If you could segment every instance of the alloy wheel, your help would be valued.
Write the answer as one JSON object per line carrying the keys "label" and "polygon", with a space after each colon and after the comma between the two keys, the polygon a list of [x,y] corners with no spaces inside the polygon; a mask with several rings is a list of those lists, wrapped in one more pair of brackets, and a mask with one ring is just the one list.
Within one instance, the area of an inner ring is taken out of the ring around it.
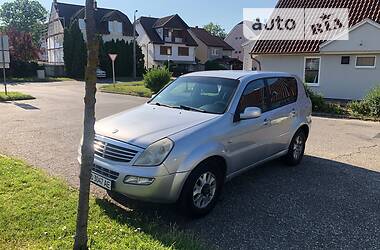
{"label": "alloy wheel", "polygon": [[202,209],[208,206],[213,199],[215,195],[216,191],[216,178],[214,174],[210,172],[204,172],[197,180],[193,188],[193,202],[194,206],[200,209]]}

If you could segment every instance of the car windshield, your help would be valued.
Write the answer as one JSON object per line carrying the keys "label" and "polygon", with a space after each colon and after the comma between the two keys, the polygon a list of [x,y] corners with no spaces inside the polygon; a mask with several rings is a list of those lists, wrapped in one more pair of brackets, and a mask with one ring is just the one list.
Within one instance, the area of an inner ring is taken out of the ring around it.
{"label": "car windshield", "polygon": [[169,85],[150,101],[150,104],[154,105],[163,106],[174,108],[178,108],[192,111],[210,113],[221,114],[225,112],[228,106],[239,83],[239,81],[237,80],[213,77],[180,77]]}

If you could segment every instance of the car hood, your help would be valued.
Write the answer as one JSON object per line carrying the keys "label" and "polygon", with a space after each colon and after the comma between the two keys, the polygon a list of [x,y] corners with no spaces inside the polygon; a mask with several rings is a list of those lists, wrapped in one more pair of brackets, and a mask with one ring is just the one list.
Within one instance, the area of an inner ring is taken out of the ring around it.
{"label": "car hood", "polygon": [[141,147],[145,148],[154,142],[161,139],[177,133],[220,116],[216,114],[212,114],[190,111],[146,104],[140,106],[123,112],[106,118],[96,122],[95,129],[96,134],[116,139]]}

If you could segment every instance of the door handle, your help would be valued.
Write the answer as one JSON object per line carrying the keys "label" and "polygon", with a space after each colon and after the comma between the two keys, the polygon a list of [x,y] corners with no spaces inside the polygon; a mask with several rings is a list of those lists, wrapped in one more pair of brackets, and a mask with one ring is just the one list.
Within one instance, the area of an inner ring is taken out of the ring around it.
{"label": "door handle", "polygon": [[267,119],[264,119],[263,125],[265,126],[269,125],[271,121],[270,120],[266,118]]}
{"label": "door handle", "polygon": [[292,117],[295,117],[297,113],[294,109],[290,112],[290,116]]}

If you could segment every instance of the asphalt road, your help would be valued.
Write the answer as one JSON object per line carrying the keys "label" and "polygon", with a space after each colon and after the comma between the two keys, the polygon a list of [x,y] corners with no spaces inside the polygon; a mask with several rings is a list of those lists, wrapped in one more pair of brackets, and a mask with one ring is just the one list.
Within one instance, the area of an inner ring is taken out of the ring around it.
{"label": "asphalt road", "polygon": [[[177,214],[175,207],[128,201],[124,204],[130,208],[124,212],[151,218],[164,224],[175,223],[182,229],[194,234],[211,248],[230,249],[285,249],[289,248],[302,249],[331,248],[352,249],[380,249],[380,123],[319,118],[315,117],[304,160],[300,166],[295,168],[286,167],[279,161],[271,162],[250,171],[226,184],[222,197],[214,211],[207,217],[196,220],[189,220]],[[78,186],[78,166],[76,162],[77,148],[81,135],[83,115],[83,84],[78,82],[64,82],[58,83],[30,84],[11,86],[10,89],[32,94],[37,100],[0,103],[0,153],[24,159],[31,164],[45,169],[49,174],[61,177],[74,186]],[[97,119],[101,118],[135,106],[145,102],[144,98],[102,93],[97,93]],[[104,194],[98,189],[93,187],[93,192],[99,195]]]}

